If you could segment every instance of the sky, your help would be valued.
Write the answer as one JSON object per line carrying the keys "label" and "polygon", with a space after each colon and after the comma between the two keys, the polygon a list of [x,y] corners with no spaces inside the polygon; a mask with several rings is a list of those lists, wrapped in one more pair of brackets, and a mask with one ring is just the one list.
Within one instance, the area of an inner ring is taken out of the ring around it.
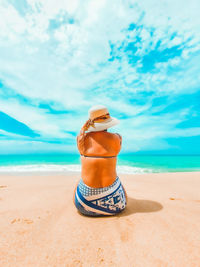
{"label": "sky", "polygon": [[82,125],[88,118],[88,111],[91,106],[99,104],[107,106],[111,115],[119,119],[121,123],[110,131],[120,133],[123,138],[123,144],[122,153],[200,154],[200,18],[199,14],[200,6],[199,0],[142,0],[83,0],[0,0],[0,154],[35,153],[77,153],[76,142],[76,137]]}

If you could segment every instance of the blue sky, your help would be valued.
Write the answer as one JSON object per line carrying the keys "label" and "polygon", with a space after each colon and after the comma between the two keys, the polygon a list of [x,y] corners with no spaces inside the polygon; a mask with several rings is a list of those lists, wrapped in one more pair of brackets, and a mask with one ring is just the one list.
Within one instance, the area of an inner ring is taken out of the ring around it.
{"label": "blue sky", "polygon": [[198,0],[182,1],[174,0],[146,0],[142,1],[94,0],[87,1],[39,0],[0,0],[0,154],[10,153],[63,152],[76,152],[76,137],[81,126],[87,118],[88,109],[94,104],[104,104],[109,108],[111,115],[120,119],[120,125],[112,129],[112,132],[119,132],[123,137],[123,152],[152,153],[200,154],[200,18],[199,14],[200,4]]}

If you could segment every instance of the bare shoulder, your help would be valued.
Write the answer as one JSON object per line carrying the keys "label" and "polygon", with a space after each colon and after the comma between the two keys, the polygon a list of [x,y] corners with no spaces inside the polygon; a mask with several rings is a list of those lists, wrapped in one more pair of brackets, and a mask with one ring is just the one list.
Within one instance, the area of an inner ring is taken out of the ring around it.
{"label": "bare shoulder", "polygon": [[122,144],[122,137],[119,133],[115,133],[115,134],[120,142],[120,147]]}
{"label": "bare shoulder", "polygon": [[120,142],[122,138],[120,134],[116,133],[113,133],[105,131],[99,131],[97,132],[92,132],[86,133],[85,138],[85,139],[89,138],[100,139],[104,138],[110,140],[115,140],[115,141],[120,139]]}
{"label": "bare shoulder", "polygon": [[120,139],[121,141],[122,137],[119,133],[115,133],[115,135],[117,135]]}
{"label": "bare shoulder", "polygon": [[89,136],[91,134],[89,133],[84,133],[84,135],[82,135],[79,133],[76,137],[76,139],[77,141],[83,138],[84,137],[85,138]]}
{"label": "bare shoulder", "polygon": [[107,134],[108,134],[110,138],[108,139],[112,140],[112,142],[116,143],[117,142],[118,144],[118,141],[121,146],[122,142],[122,136],[121,135],[117,133],[113,133],[107,132]]}
{"label": "bare shoulder", "polygon": [[109,137],[110,137],[110,138],[115,140],[120,138],[121,139],[122,138],[121,135],[120,135],[117,133],[105,132],[105,135]]}
{"label": "bare shoulder", "polygon": [[79,142],[81,138],[81,135],[80,134],[76,136],[76,141]]}

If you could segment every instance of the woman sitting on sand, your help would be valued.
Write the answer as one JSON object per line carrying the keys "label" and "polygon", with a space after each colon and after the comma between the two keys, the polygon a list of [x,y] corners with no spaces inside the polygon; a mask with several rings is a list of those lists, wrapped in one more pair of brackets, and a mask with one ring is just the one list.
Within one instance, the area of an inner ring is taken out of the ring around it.
{"label": "woman sitting on sand", "polygon": [[126,194],[124,189],[116,172],[117,156],[121,148],[121,142],[122,140],[121,135],[107,132],[107,129],[119,123],[117,119],[111,117],[106,107],[104,106],[94,106],[89,111],[89,118],[83,126],[77,138],[77,145],[81,155],[82,171],[81,173],[82,177],[77,186],[74,193],[74,202],[76,207],[82,214],[91,216],[114,215],[125,209],[126,203]]}

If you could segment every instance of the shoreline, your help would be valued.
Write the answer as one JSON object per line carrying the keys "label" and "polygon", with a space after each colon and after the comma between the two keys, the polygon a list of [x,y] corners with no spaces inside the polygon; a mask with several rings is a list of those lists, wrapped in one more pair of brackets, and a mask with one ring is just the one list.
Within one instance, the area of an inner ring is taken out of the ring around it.
{"label": "shoreline", "polygon": [[[24,176],[29,175],[27,176],[40,175],[62,175],[68,175],[66,176],[73,175],[79,175],[80,177],[81,171],[48,171],[44,170],[46,171],[5,171],[7,172],[0,171],[0,177],[3,176],[17,176],[21,175]],[[137,173],[129,173],[117,172],[118,174],[116,175],[138,176],[137,175],[141,176],[142,175],[154,175],[159,174],[157,175],[168,174],[193,174],[195,173],[200,174],[200,173],[199,169],[198,171],[184,171],[160,172],[155,172]]]}
{"label": "shoreline", "polygon": [[[28,164],[24,165],[10,165],[0,166],[0,175],[19,174],[40,174],[44,173],[51,174],[58,174],[77,173],[81,173],[81,164]],[[158,169],[149,167],[150,168],[144,167],[139,167],[127,165],[120,165],[118,164],[116,170],[117,168],[117,173],[121,174],[134,175],[138,174],[143,175],[143,174],[170,173],[186,173],[184,172],[191,173],[200,172],[200,169],[192,168],[194,169],[179,169],[175,170],[169,168],[168,170],[163,168]]]}
{"label": "shoreline", "polygon": [[[141,173],[157,173],[180,172],[196,172],[200,171],[200,155],[157,155],[133,155],[119,154],[117,160],[117,172],[121,174],[122,173],[130,174]],[[80,155],[72,155],[68,154],[62,155],[53,154],[35,155],[29,154],[27,155],[14,155],[0,156],[0,173],[7,173],[11,171],[18,172],[28,172],[32,171],[36,172],[40,171],[45,172],[62,172],[73,171],[77,172],[81,171],[81,166]]]}

